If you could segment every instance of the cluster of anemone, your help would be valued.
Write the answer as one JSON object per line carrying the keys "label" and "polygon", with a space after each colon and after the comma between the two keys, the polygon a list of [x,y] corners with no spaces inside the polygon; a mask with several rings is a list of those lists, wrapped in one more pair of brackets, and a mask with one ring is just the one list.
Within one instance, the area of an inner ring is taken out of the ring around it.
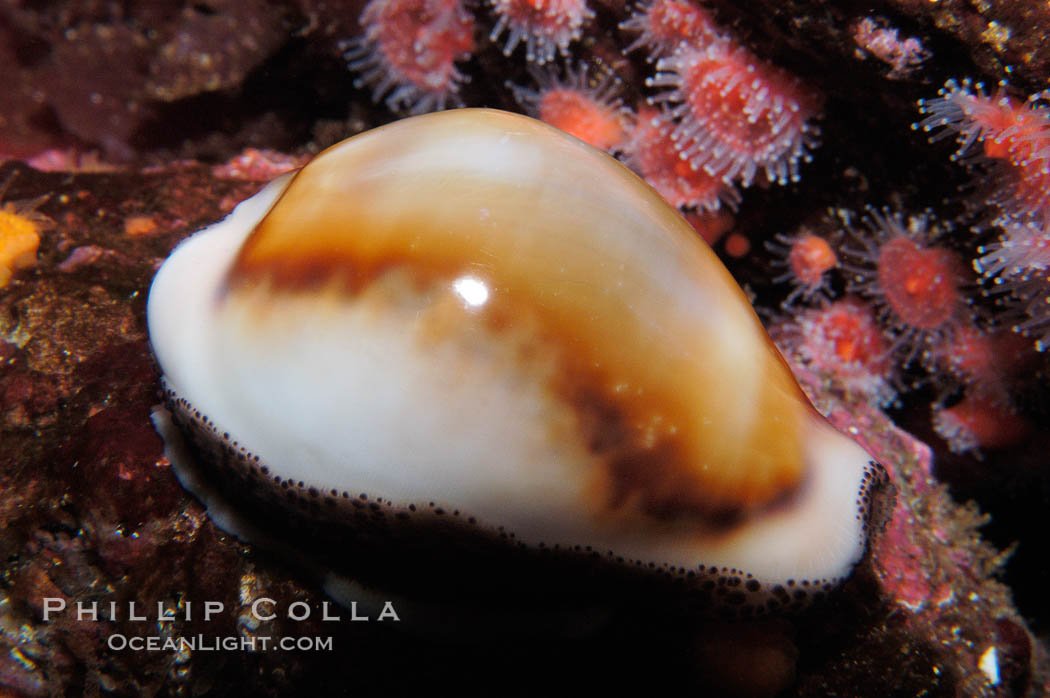
{"label": "cluster of anemone", "polygon": [[1017,413],[1014,397],[1018,382],[1032,358],[1031,347],[1020,335],[993,327],[972,303],[974,282],[964,259],[947,240],[960,233],[928,212],[911,216],[889,209],[869,209],[862,217],[840,212],[837,230],[816,232],[806,229],[767,245],[787,270],[774,280],[788,283],[792,288],[782,306],[788,312],[770,329],[776,341],[797,366],[851,396],[881,409],[897,404],[901,394],[921,386],[932,387],[935,397],[931,407],[932,426],[954,451],[963,452],[1012,445],[1027,434],[1031,425]]}
{"label": "cluster of anemone", "polygon": [[860,216],[846,210],[827,217],[820,229],[804,228],[793,235],[779,235],[767,245],[785,271],[773,280],[791,288],[782,305],[787,313],[770,330],[780,346],[799,368],[856,398],[883,409],[897,403],[901,394],[922,386],[933,388],[932,425],[954,451],[969,451],[1014,444],[1029,431],[1029,424],[1016,410],[1014,395],[1019,379],[1031,361],[1031,348],[1020,335],[994,327],[972,302],[976,285],[966,259],[951,244],[962,232],[928,212],[910,215],[888,208],[870,208]]}
{"label": "cluster of anemone", "polygon": [[[345,44],[345,56],[352,71],[358,74],[357,87],[371,87],[373,101],[383,100],[393,112],[416,114],[464,105],[459,90],[467,78],[456,65],[471,58],[475,50],[475,18],[468,5],[460,0],[370,0],[359,18],[364,33]],[[490,4],[495,21],[487,38],[494,42],[506,34],[502,50],[508,58],[522,45],[528,63],[542,65],[553,61],[559,55],[568,56],[570,44],[580,38],[584,25],[595,16],[584,0],[491,0]]]}
{"label": "cluster of anemone", "polygon": [[793,317],[779,333],[782,345],[798,359],[877,406],[892,404],[898,392],[915,386],[920,375],[939,371],[938,360],[959,329],[972,326],[972,310],[964,290],[969,282],[962,258],[938,240],[947,228],[927,213],[909,216],[895,210],[870,208],[862,217],[847,211],[829,219],[824,230],[804,229],[794,235],[780,235],[767,246],[786,270],[773,281],[788,283],[792,288],[782,305]]}
{"label": "cluster of anemone", "polygon": [[[932,213],[910,214],[890,209],[869,208],[861,217],[844,211],[821,232],[805,229],[767,244],[786,271],[773,281],[790,283],[792,288],[783,304],[789,315],[775,330],[782,346],[802,365],[880,407],[892,404],[898,394],[922,384],[934,387],[933,426],[955,451],[1007,445],[1023,437],[1031,426],[1017,413],[1014,396],[1021,375],[1031,358],[1031,344],[1012,331],[1036,336],[1035,349],[1044,349],[1050,336],[1047,273],[1050,262],[1050,121],[1041,95],[1024,102],[1010,97],[1003,88],[992,98],[978,84],[949,82],[938,99],[921,101],[918,108],[926,117],[916,125],[938,140],[955,135],[960,142],[953,158],[974,172],[983,208],[970,226],[939,221]],[[993,293],[1020,306],[1011,322],[1009,311],[986,315],[973,302],[978,281],[975,272],[993,287]],[[994,221],[996,240],[982,245],[968,244],[981,220]],[[958,249],[977,249],[969,258]]]}
{"label": "cluster of anemone", "polygon": [[998,85],[994,93],[989,93],[981,83],[949,81],[936,98],[919,102],[925,118],[915,126],[931,133],[934,141],[957,136],[958,146],[953,158],[972,170],[990,208],[985,217],[994,221],[994,239],[978,248],[972,265],[991,284],[995,293],[1012,301],[1017,309],[1011,325],[1014,330],[1033,337],[1037,348],[1043,352],[1050,344],[1050,108],[1047,104],[1050,93],[1041,91],[1025,100],[1015,96],[1005,84]]}
{"label": "cluster of anemone", "polygon": [[[687,211],[713,212],[726,207],[734,210],[741,200],[737,187],[749,187],[758,177],[780,185],[799,180],[799,164],[807,160],[820,132],[813,123],[823,100],[791,74],[755,56],[717,23],[708,10],[687,0],[649,0],[637,6],[619,26],[628,54],[644,49],[650,68],[645,84],[652,90],[647,104],[625,107],[619,93],[620,81],[599,62],[572,64],[570,57],[586,25],[596,17],[584,0],[489,0],[488,30],[479,33],[495,43],[505,36],[501,51],[508,58],[522,52],[535,86],[507,84],[524,111],[620,157],[675,206]],[[475,17],[461,0],[371,0],[361,16],[363,35],[349,42],[346,55],[361,87],[371,87],[374,101],[384,100],[394,112],[413,113],[464,105],[459,90],[467,78],[456,66],[474,53]],[[559,56],[565,59],[562,66],[552,65]]]}

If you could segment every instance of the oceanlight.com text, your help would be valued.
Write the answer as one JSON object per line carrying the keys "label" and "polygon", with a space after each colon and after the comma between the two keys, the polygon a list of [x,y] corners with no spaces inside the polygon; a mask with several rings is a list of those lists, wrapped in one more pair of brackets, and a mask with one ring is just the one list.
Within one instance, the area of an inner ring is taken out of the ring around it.
{"label": "oceanlight.com text", "polygon": [[116,633],[108,636],[107,643],[109,649],[116,651],[130,650],[135,651],[157,652],[174,651],[180,652],[227,651],[263,652],[276,650],[287,651],[331,651],[333,647],[333,637],[306,636],[296,637],[275,637],[268,636],[248,637],[236,636],[212,637],[201,635],[164,638],[159,636],[129,636]]}

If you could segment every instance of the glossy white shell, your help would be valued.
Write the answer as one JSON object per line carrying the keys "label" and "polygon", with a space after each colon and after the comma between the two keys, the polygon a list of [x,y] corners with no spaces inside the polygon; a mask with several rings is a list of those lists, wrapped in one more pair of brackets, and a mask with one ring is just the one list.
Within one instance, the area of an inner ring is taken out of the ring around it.
{"label": "glossy white shell", "polygon": [[[297,176],[276,180],[224,220],[181,244],[155,277],[148,308],[150,336],[165,379],[179,400],[207,416],[207,425],[265,463],[270,476],[324,493],[366,493],[396,510],[433,504],[474,518],[483,531],[508,530],[527,545],[588,546],[626,558],[690,571],[702,566],[734,568],[773,585],[792,580],[836,580],[846,575],[865,550],[867,500],[874,477],[868,454],[812,410],[730,275],[675,211],[617,161],[533,119],[489,110],[458,110],[409,119],[351,138],[320,155]],[[777,460],[797,460],[784,471]]]}

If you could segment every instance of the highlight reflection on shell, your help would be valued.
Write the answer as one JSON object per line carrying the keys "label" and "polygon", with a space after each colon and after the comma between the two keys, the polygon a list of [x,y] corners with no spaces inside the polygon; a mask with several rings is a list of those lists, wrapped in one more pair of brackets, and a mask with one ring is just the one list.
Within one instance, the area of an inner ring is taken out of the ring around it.
{"label": "highlight reflection on shell", "polygon": [[338,542],[352,574],[385,585],[436,589],[428,565],[440,566],[446,593],[480,574],[487,590],[547,580],[590,579],[597,567],[618,578],[639,563],[688,580],[698,590],[712,570],[731,569],[750,581],[736,592],[716,591],[750,613],[789,603],[782,586],[832,582],[846,575],[864,551],[869,500],[880,471],[861,448],[829,426],[806,400],[731,276],[676,212],[614,159],[533,119],[489,110],[460,110],[411,118],[361,135],[327,150],[293,177],[276,181],[221,223],[184,242],[159,271],[149,298],[150,333],[176,417],[207,457],[211,477],[247,510],[270,519],[278,506],[291,531]]}

